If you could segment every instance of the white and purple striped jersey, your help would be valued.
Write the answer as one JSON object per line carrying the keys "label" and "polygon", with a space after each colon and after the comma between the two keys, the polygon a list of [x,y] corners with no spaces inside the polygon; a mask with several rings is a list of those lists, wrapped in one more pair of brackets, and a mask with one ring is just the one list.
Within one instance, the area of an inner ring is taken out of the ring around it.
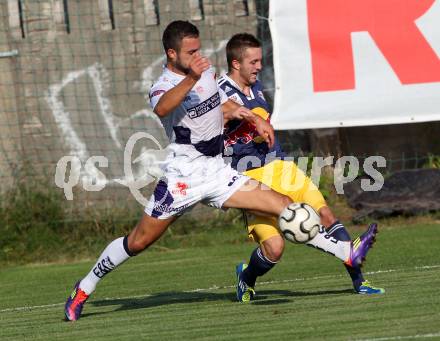
{"label": "white and purple striped jersey", "polygon": [[[215,77],[215,73],[211,67],[210,69],[202,73],[201,77],[191,90],[187,94],[183,102],[166,117],[160,118],[171,143],[187,145],[191,145],[200,153],[207,156],[214,156],[222,153],[224,140],[223,137],[223,113],[220,105],[229,100],[225,93],[218,87]],[[186,77],[175,73],[164,66],[163,73],[153,85],[149,93],[150,101],[153,111],[163,94],[177,85]]]}

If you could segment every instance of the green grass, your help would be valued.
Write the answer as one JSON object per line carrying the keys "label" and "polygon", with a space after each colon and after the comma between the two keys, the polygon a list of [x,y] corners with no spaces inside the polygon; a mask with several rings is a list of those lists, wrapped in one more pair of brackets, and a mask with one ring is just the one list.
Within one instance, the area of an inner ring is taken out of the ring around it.
{"label": "green grass", "polygon": [[[107,244],[108,240],[116,236],[125,235],[129,233],[138,221],[142,214],[142,208],[131,197],[120,204],[115,205],[110,202],[103,202],[88,206],[77,206],[64,200],[62,193],[59,189],[55,189],[51,184],[42,180],[30,183],[18,180],[9,190],[0,193],[0,267],[13,265],[34,263],[36,259],[40,262],[50,262],[54,260],[69,262],[95,257]],[[172,225],[156,245],[165,249],[172,249],[197,245],[209,245],[214,243],[205,232],[232,227],[236,228],[243,226],[241,210],[230,210],[226,213],[201,205],[194,207],[194,212],[179,219]],[[236,241],[239,235],[235,234],[232,238]]]}
{"label": "green grass", "polygon": [[440,223],[433,222],[406,226],[389,226],[382,229],[375,247],[369,255],[364,271],[369,272],[367,278],[376,285],[386,287],[387,293],[381,296],[360,296],[352,293],[351,284],[342,265],[331,257],[313,249],[298,245],[288,244],[282,262],[262,279],[257,287],[257,299],[248,305],[235,302],[233,268],[238,261],[246,259],[255,245],[245,242],[235,243],[232,236],[241,233],[235,229],[211,231],[212,240],[218,239],[218,243],[203,247],[193,247],[165,250],[161,248],[154,248],[131,260],[109,275],[100,285],[85,307],[82,319],[74,323],[63,322],[63,304],[75,281],[88,271],[93,262],[62,264],[45,264],[10,267],[0,270],[0,340],[249,340],[348,340],[369,339],[394,340],[398,337],[440,339],[440,297],[439,293],[440,275]]}

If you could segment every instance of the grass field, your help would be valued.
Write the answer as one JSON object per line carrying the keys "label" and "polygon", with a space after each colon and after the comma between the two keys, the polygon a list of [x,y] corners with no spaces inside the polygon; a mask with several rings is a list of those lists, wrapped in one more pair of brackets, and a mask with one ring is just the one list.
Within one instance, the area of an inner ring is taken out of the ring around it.
{"label": "grass field", "polygon": [[353,294],[351,284],[342,265],[331,257],[304,246],[288,245],[282,262],[258,284],[256,301],[248,305],[235,302],[234,283],[234,264],[247,258],[254,245],[246,242],[238,243],[225,242],[226,238],[220,234],[236,234],[240,231],[222,230],[211,234],[220,241],[216,246],[167,250],[154,248],[129,261],[105,279],[85,307],[82,319],[74,323],[63,322],[63,304],[75,281],[86,273],[92,265],[92,261],[70,264],[57,264],[10,267],[0,270],[0,340],[274,340],[363,340],[440,339],[440,222],[400,226],[389,226],[382,229],[364,267],[368,279],[376,285],[386,287],[386,295],[370,297]]}

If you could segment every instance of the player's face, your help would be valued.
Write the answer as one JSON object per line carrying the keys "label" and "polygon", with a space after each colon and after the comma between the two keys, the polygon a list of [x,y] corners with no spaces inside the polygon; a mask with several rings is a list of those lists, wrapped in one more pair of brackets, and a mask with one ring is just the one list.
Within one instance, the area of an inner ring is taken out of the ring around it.
{"label": "player's face", "polygon": [[247,48],[244,53],[240,66],[239,72],[241,81],[247,86],[252,85],[256,82],[258,74],[262,69],[262,48]]}
{"label": "player's face", "polygon": [[191,59],[195,56],[200,54],[201,43],[199,38],[187,37],[182,39],[180,50],[176,54],[174,65],[177,69],[185,74],[189,74],[189,66]]}

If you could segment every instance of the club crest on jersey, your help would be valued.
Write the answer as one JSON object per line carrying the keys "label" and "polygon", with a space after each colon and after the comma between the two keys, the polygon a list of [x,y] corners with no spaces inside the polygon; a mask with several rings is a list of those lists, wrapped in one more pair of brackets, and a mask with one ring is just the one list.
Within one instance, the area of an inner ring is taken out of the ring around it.
{"label": "club crest on jersey", "polygon": [[187,190],[189,186],[186,183],[182,182],[177,182],[175,186],[175,189],[172,190],[172,194],[177,195],[179,195],[186,196],[187,192],[185,191]]}
{"label": "club crest on jersey", "polygon": [[260,90],[258,90],[257,95],[259,97],[265,101],[265,98],[263,92]]}

